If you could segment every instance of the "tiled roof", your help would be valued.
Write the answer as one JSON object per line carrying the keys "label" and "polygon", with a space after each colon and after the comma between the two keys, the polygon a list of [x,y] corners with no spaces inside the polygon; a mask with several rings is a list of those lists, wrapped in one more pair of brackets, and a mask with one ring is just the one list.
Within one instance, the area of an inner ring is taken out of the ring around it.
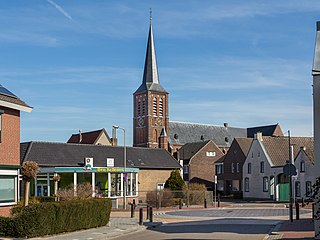
{"label": "tiled roof", "polygon": [[[117,147],[97,145],[76,144],[60,143],[38,142],[29,142],[25,143],[21,143],[21,163],[25,161],[34,161],[38,163],[40,167],[78,167],[83,166],[85,156],[86,157],[92,157],[94,162],[94,167],[106,167],[107,158],[114,158],[115,167],[123,167],[124,149],[123,147]],[[127,167],[150,169],[173,169],[180,168],[179,164],[166,150],[162,149],[127,147]]]}
{"label": "tiled roof", "polygon": [[202,142],[188,143],[184,145],[178,150],[180,159],[182,160],[186,160],[190,159],[201,149],[211,141],[209,140]]}
{"label": "tiled roof", "polygon": [[217,146],[222,147],[230,147],[232,142],[235,137],[247,137],[247,129],[245,128],[226,127],[222,126],[217,126],[202,124],[191,123],[175,122],[169,122],[169,140],[171,144],[183,145],[187,143],[203,141],[208,140],[212,140]]}
{"label": "tiled roof", "polygon": [[[272,162],[273,166],[283,166],[286,164],[286,160],[289,160],[289,141],[288,137],[263,137],[263,139],[262,143],[268,154]],[[293,146],[294,157],[295,159],[301,147],[305,147],[307,149],[313,149],[313,138],[311,137],[291,137],[291,143]]]}
{"label": "tiled roof", "polygon": [[[105,133],[110,143],[110,141],[111,141],[105,129],[104,128],[102,129],[89,132],[81,132],[82,138],[81,144],[93,144],[96,142],[103,132]],[[72,134],[72,135],[67,142],[68,143],[79,143],[80,134]]]}
{"label": "tiled roof", "polygon": [[263,136],[283,136],[283,134],[281,128],[279,124],[276,124],[272,125],[262,126],[252,127],[247,129],[247,137],[252,138],[254,137],[254,134],[258,133],[256,132],[261,132]]}

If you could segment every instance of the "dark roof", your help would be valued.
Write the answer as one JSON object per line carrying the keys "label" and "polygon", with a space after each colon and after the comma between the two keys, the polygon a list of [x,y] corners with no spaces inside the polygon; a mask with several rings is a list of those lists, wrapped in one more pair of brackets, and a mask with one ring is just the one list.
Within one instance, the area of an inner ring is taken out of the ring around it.
{"label": "dark roof", "polygon": [[[105,133],[109,141],[110,142],[111,142],[110,138],[107,133],[105,129],[103,127],[103,129],[87,132],[83,132],[81,133],[82,137],[82,142],[81,140],[80,144],[95,144],[95,143],[101,135],[103,133]],[[81,134],[72,134],[72,135],[67,142],[68,143],[79,143],[80,135]]]}
{"label": "dark roof", "polygon": [[[21,143],[21,163],[25,161],[34,161],[38,163],[40,167],[78,167],[83,166],[85,156],[86,157],[92,157],[94,162],[94,167],[106,167],[107,158],[114,158],[115,167],[123,167],[124,149],[123,147],[117,147],[98,145],[75,144],[61,143],[37,142],[28,142],[24,143]],[[162,149],[127,147],[127,167],[146,169],[173,169],[180,168],[180,165],[166,150]]]}
{"label": "dark roof", "polygon": [[165,89],[161,86],[159,81],[157,65],[156,60],[155,46],[154,45],[153,34],[151,21],[150,20],[150,25],[148,39],[146,55],[144,69],[143,79],[142,83],[135,93],[141,92],[150,91],[162,92],[167,93]]}
{"label": "dark roof", "polygon": [[245,128],[228,127],[222,126],[217,126],[202,124],[191,123],[175,122],[169,122],[169,140],[171,144],[176,144],[183,145],[187,143],[198,142],[202,140],[212,140],[217,146],[222,147],[230,147],[232,142],[235,137],[247,137],[247,129]]}
{"label": "dark roof", "polygon": [[[32,108],[28,105],[18,97],[0,84],[0,90],[1,88],[0,95],[0,100],[10,103],[16,104],[25,107],[30,108]],[[7,92],[8,94],[5,93]]]}
{"label": "dark roof", "polygon": [[[289,160],[289,141],[288,137],[263,137],[263,141],[261,141],[274,167],[275,166],[283,166],[286,164],[286,160]],[[293,146],[293,151],[294,159],[295,159],[301,147],[305,147],[307,149],[313,149],[313,138],[311,137],[291,137],[291,143]]]}
{"label": "dark roof", "polygon": [[180,159],[183,160],[191,159],[194,155],[206,145],[211,141],[209,140],[202,142],[188,143],[184,145],[178,150]]}
{"label": "dark roof", "polygon": [[261,132],[263,136],[283,136],[283,133],[281,129],[279,124],[275,124],[273,125],[261,126],[248,128],[247,131],[247,137],[252,138],[254,137],[254,134],[258,133],[256,132]]}

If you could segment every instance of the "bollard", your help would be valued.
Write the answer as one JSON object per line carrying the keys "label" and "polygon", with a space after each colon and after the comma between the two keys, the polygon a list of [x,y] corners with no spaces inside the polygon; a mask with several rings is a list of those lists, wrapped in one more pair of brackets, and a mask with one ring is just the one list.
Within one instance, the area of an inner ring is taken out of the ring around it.
{"label": "bollard", "polygon": [[131,207],[131,218],[134,218],[135,208],[135,206],[133,202],[131,205],[130,203]]}
{"label": "bollard", "polygon": [[218,194],[218,207],[220,207],[220,194]]}
{"label": "bollard", "polygon": [[136,203],[135,199],[133,199],[133,203],[132,204],[134,205],[134,209],[136,207]]}
{"label": "bollard", "polygon": [[143,208],[140,208],[139,211],[139,225],[142,225],[143,223]]}
{"label": "bollard", "polygon": [[149,218],[149,222],[153,222],[153,209],[150,205],[149,214],[150,214]]}
{"label": "bollard", "polygon": [[179,199],[179,209],[182,209],[182,201],[183,200]]}
{"label": "bollard", "polygon": [[299,204],[296,200],[295,206],[296,210],[296,220],[299,220]]}
{"label": "bollard", "polygon": [[315,217],[315,203],[312,203],[312,218],[314,221]]}
{"label": "bollard", "polygon": [[205,197],[204,202],[204,208],[207,208],[207,201]]}
{"label": "bollard", "polygon": [[146,210],[147,210],[146,214],[146,218],[148,221],[149,217],[150,213],[149,214],[150,207],[151,206],[147,205]]}
{"label": "bollard", "polygon": [[305,207],[305,202],[303,197],[302,200],[302,208]]}

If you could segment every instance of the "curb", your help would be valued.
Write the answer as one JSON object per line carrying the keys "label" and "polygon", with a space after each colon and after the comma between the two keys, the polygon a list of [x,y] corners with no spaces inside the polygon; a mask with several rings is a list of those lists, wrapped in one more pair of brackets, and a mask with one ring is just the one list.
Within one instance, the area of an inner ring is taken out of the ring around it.
{"label": "curb", "polygon": [[283,235],[282,233],[278,232],[281,227],[283,223],[283,221],[280,222],[273,227],[268,233],[268,235],[263,239],[266,240],[273,240],[282,239],[282,235]]}

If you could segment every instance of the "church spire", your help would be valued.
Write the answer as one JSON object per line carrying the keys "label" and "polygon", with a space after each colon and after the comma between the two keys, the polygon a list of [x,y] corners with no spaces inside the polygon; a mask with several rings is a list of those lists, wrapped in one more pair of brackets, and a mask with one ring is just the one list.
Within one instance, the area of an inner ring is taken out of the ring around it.
{"label": "church spire", "polygon": [[152,12],[150,8],[150,23],[149,30],[147,47],[146,54],[144,69],[143,80],[141,85],[136,92],[141,92],[149,90],[151,90],[159,92],[166,92],[164,88],[160,85],[159,81],[157,65],[156,60],[156,56],[154,42],[152,24]]}

